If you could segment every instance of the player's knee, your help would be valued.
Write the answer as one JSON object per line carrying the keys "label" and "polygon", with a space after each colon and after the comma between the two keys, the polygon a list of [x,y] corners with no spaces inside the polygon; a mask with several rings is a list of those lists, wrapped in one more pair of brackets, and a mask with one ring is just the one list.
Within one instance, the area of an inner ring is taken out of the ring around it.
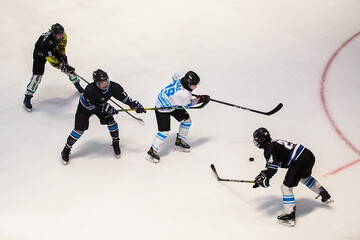
{"label": "player's knee", "polygon": [[286,195],[290,195],[293,194],[293,188],[291,187],[289,187],[284,184],[283,184],[279,187],[281,188],[281,192]]}

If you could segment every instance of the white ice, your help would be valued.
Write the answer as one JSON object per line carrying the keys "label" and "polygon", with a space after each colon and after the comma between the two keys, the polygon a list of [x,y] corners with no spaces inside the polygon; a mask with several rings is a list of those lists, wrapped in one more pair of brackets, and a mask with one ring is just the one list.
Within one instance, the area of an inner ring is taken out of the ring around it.
{"label": "white ice", "polygon": [[[360,31],[360,0],[306,0],[298,1],[276,0],[183,0],[91,1],[75,0],[53,1],[36,0],[30,1],[1,1],[0,16],[1,122],[0,155],[0,239],[5,240],[154,239],[158,240],[207,239],[328,239],[360,240],[359,176],[360,162],[326,177],[325,175],[359,159],[360,111],[360,37],[356,37],[340,50],[328,69],[325,84],[325,99],[330,114],[342,135],[336,132],[325,112],[320,97],[321,82],[325,67],[335,52],[349,39]],[[100,125],[96,116],[91,119],[90,128],[73,147],[70,164],[64,167],[59,160],[59,155],[73,126],[79,95],[63,73],[47,64],[43,79],[32,101],[34,109],[30,114],[21,107],[24,93],[31,75],[33,46],[39,36],[57,21],[63,25],[68,35],[67,51],[70,62],[81,76],[90,81],[92,72],[99,68],[107,71],[111,79],[121,84],[132,98],[139,100],[146,107],[152,107],[159,90],[168,84],[173,73],[194,70],[201,76],[201,83],[195,93],[209,94],[212,98],[264,111],[270,110],[280,102],[284,104],[283,109],[269,117],[211,102],[203,110],[189,110],[193,122],[187,142],[193,147],[191,153],[176,152],[172,149],[179,123],[172,121],[172,132],[160,152],[161,162],[156,165],[145,160],[145,155],[157,130],[154,112],[135,115],[144,119],[144,126],[123,112],[116,116],[120,129],[122,155],[119,160],[113,156],[110,136],[106,127]],[[329,190],[335,201],[332,205],[325,205],[309,190],[301,184],[294,190],[297,207],[297,224],[293,229],[277,224],[276,216],[282,212],[282,198],[280,187],[286,172],[283,168],[272,178],[270,188],[253,189],[250,184],[216,182],[209,166],[214,163],[222,177],[252,180],[264,167],[263,153],[252,144],[252,132],[260,126],[268,128],[274,138],[280,138],[303,144],[315,153],[317,160],[312,175]],[[255,157],[255,162],[249,162],[248,157]]]}

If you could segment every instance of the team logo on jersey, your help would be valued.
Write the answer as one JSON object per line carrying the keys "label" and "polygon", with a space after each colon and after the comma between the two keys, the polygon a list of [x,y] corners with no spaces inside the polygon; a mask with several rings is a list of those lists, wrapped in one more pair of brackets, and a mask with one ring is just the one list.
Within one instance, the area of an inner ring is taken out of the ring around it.
{"label": "team logo on jersey", "polygon": [[105,102],[105,98],[102,97],[100,100],[101,102]]}

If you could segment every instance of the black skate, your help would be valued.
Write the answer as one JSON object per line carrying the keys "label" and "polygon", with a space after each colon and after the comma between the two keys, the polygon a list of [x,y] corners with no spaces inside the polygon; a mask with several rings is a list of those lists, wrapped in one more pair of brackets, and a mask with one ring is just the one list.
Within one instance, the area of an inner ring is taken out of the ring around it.
{"label": "black skate", "polygon": [[147,160],[154,163],[158,163],[160,160],[160,158],[156,152],[153,148],[152,146],[147,153],[147,156],[145,157],[146,159]]}
{"label": "black skate", "polygon": [[84,90],[81,86],[79,82],[75,83],[74,85],[78,91],[79,93],[83,93],[84,91]]}
{"label": "black skate", "polygon": [[190,147],[183,139],[179,138],[179,134],[177,134],[177,137],[175,143],[175,150],[176,150],[184,152],[190,152]]}
{"label": "black skate", "polygon": [[65,146],[62,152],[61,153],[61,158],[62,158],[61,160],[64,165],[67,165],[69,162],[69,156],[71,149],[66,146]]}
{"label": "black skate", "polygon": [[112,144],[115,156],[118,158],[120,158],[121,151],[120,148],[119,143],[119,139],[113,139],[113,143]]}
{"label": "black skate", "polygon": [[23,100],[24,109],[29,112],[33,111],[32,110],[32,106],[31,101],[32,96],[30,95],[25,95],[24,102]]}
{"label": "black skate", "polygon": [[278,223],[286,226],[294,227],[295,225],[295,215],[296,207],[294,207],[293,211],[289,214],[282,214],[277,217],[278,221]]}
{"label": "black skate", "polygon": [[331,199],[331,195],[328,193],[326,189],[321,186],[319,189],[320,191],[319,195],[316,198],[316,199],[321,196],[321,201],[326,204],[328,204],[333,202],[335,201]]}

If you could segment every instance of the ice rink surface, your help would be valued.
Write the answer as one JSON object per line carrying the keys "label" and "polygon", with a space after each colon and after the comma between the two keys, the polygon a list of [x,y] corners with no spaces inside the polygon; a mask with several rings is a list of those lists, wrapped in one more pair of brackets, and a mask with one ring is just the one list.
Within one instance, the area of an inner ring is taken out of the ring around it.
{"label": "ice rink surface", "polygon": [[[359,176],[360,164],[359,120],[360,116],[360,22],[359,18],[360,0],[309,1],[259,0],[228,0],[220,1],[204,0],[72,1],[14,0],[2,2],[0,10],[0,46],[2,97],[0,108],[1,137],[0,148],[0,240],[72,240],[119,239],[124,240],[242,239],[247,240],[270,239],[329,239],[360,240]],[[270,117],[211,102],[202,110],[189,110],[193,123],[187,140],[192,148],[191,153],[176,152],[173,148],[178,125],[177,121],[172,121],[172,130],[160,153],[161,162],[156,165],[145,160],[145,155],[157,131],[154,112],[136,115],[145,121],[144,126],[123,112],[116,116],[120,130],[122,155],[119,160],[113,156],[110,136],[106,127],[100,125],[96,117],[91,118],[90,127],[73,147],[69,166],[63,166],[59,160],[60,153],[73,126],[79,95],[63,73],[47,64],[43,79],[32,100],[33,110],[30,114],[22,108],[24,93],[31,75],[33,46],[40,35],[57,22],[63,25],[68,36],[67,52],[70,64],[74,66],[78,74],[90,81],[92,72],[99,68],[105,70],[113,81],[120,83],[131,97],[138,100],[146,107],[153,107],[159,90],[169,84],[173,73],[193,70],[199,74],[202,81],[194,93],[207,94],[216,99],[264,111],[270,110],[282,101],[284,108]],[[252,144],[252,132],[260,126],[266,127],[274,137],[300,143],[312,150],[316,157],[313,175],[330,193],[335,201],[332,205],[325,205],[309,190],[301,184],[294,190],[297,207],[297,223],[294,229],[277,224],[276,216],[282,212],[282,198],[280,187],[286,172],[283,168],[271,179],[269,188],[253,189],[250,183],[218,183],[210,170],[210,164],[214,163],[221,177],[252,180],[264,167],[263,152]],[[247,161],[249,157],[255,157],[254,162]]]}

